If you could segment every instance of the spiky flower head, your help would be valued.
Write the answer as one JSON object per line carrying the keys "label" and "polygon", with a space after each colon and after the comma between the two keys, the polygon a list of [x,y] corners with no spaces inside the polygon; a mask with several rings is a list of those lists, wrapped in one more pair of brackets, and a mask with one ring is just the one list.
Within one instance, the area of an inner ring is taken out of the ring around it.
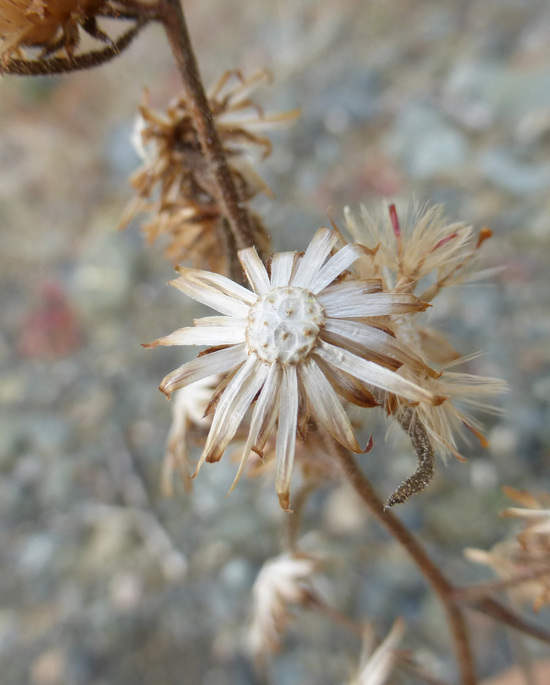
{"label": "spiky flower head", "polygon": [[360,406],[373,406],[372,388],[390,392],[409,403],[441,404],[446,398],[399,374],[397,370],[404,365],[428,375],[433,372],[387,328],[393,319],[424,309],[426,305],[409,293],[384,292],[380,279],[353,279],[346,269],[366,251],[358,245],[347,245],[327,259],[338,241],[337,232],[322,227],[316,234],[304,254],[290,252],[274,254],[267,271],[253,247],[240,251],[239,258],[252,289],[248,289],[218,274],[179,267],[180,277],[171,284],[199,302],[211,307],[223,315],[195,320],[193,327],[180,329],[145,346],[172,345],[210,345],[202,355],[166,376],[160,387],[167,396],[177,389],[215,373],[226,374],[210,405],[215,408],[211,429],[195,473],[205,461],[214,462],[220,459],[250,406],[254,403],[248,436],[234,485],[242,473],[251,450],[261,454],[274,427],[278,423],[276,446],[276,490],[282,507],[288,511],[291,475],[298,427],[311,413],[320,427],[347,448],[360,452],[351,424],[338,396]]}
{"label": "spiky flower head", "polygon": [[[202,153],[189,104],[183,95],[175,100],[164,114],[150,108],[147,92],[136,123],[133,139],[134,145],[144,164],[131,178],[131,183],[138,195],[127,207],[121,221],[121,227],[125,227],[138,213],[150,211],[153,217],[143,228],[150,244],[162,235],[168,239],[166,255],[174,264],[186,261],[221,272],[226,271],[227,240],[224,213],[218,202],[215,178]],[[271,78],[265,69],[246,79],[238,72],[226,72],[207,93],[208,100],[240,200],[247,203],[260,192],[270,195],[270,191],[254,169],[254,163],[266,157],[272,149],[269,140],[258,134],[292,122],[298,115],[298,110],[279,113],[266,113],[249,98],[251,91]],[[251,212],[255,243],[261,252],[269,248],[269,240],[259,216]]]}
{"label": "spiky flower head", "polygon": [[[484,274],[478,270],[480,248],[491,235],[490,229],[484,228],[477,234],[471,226],[461,222],[448,223],[441,207],[421,207],[413,203],[397,209],[393,203],[378,216],[373,216],[363,207],[358,218],[346,209],[347,226],[355,241],[375,249],[354,264],[354,272],[363,278],[380,278],[386,288],[405,293],[413,293],[423,301],[432,303],[445,288],[478,279]],[[388,413],[399,418],[410,413],[409,428],[412,433],[419,422],[424,427],[433,450],[443,456],[450,454],[463,461],[457,441],[460,435],[466,443],[468,432],[476,436],[484,448],[488,443],[473,413],[477,411],[495,412],[495,408],[486,401],[506,390],[506,384],[498,379],[460,372],[456,367],[470,360],[462,356],[440,332],[428,326],[420,311],[401,322],[400,335],[424,362],[428,368],[435,368],[438,373],[412,373],[406,364],[397,371],[406,378],[412,379],[434,393],[448,397],[449,401],[439,406],[418,405],[412,409],[393,393],[386,393],[384,401]]]}

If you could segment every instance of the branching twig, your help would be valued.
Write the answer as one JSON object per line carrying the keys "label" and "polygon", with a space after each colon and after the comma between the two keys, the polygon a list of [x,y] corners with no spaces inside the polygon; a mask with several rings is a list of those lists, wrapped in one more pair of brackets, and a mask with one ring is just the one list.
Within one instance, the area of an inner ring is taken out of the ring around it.
{"label": "branching twig", "polygon": [[467,628],[461,607],[457,605],[453,586],[427,554],[419,542],[392,512],[388,511],[357,464],[353,456],[343,447],[326,434],[326,444],[340,463],[346,476],[369,510],[404,548],[413,560],[442,603],[446,612],[463,685],[476,685],[477,682]]}
{"label": "branching twig", "polygon": [[550,644],[550,632],[543,628],[526,621],[512,610],[499,602],[492,599],[487,598],[475,601],[467,602],[467,606],[496,620],[512,628],[541,641]]}
{"label": "branching twig", "polygon": [[24,76],[46,76],[63,74],[92,68],[103,64],[115,58],[128,47],[133,40],[148,23],[157,18],[156,11],[149,14],[140,15],[134,26],[124,33],[110,45],[100,50],[90,51],[77,56],[55,57],[29,60],[12,58],[6,63],[0,63],[0,75],[5,74]]}

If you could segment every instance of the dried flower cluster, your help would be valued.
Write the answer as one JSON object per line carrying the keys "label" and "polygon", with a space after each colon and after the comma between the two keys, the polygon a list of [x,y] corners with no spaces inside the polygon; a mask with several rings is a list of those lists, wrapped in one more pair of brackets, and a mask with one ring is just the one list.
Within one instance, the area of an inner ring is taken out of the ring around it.
{"label": "dried flower cluster", "polygon": [[[139,212],[150,211],[153,217],[144,227],[148,242],[152,243],[161,235],[167,236],[166,256],[175,264],[185,261],[223,273],[227,272],[227,259],[230,237],[226,219],[218,201],[216,184],[211,169],[202,154],[189,105],[185,97],[178,97],[164,115],[149,107],[147,93],[135,126],[134,144],[144,164],[130,179],[138,197],[130,202],[121,221],[121,227],[125,227]],[[247,80],[238,72],[226,72],[208,93],[208,100],[241,202],[247,203],[260,192],[271,193],[250,162],[265,158],[271,151],[270,141],[258,133],[292,122],[298,114],[297,110],[280,113],[265,113],[249,97],[251,91],[270,79],[268,72],[260,71]],[[261,253],[269,249],[269,239],[260,218],[251,213],[255,244]]]}
{"label": "dried flower cluster", "polygon": [[466,556],[472,561],[490,566],[499,577],[510,581],[509,593],[517,600],[523,602],[532,602],[535,612],[550,602],[550,495],[543,493],[536,496],[527,491],[520,491],[506,486],[503,491],[522,507],[509,507],[502,512],[502,516],[522,519],[524,525],[520,533],[516,536],[498,543],[488,552],[478,549],[465,549]]}
{"label": "dried flower cluster", "polygon": [[[447,224],[440,206],[425,210],[415,205],[408,205],[399,215],[394,205],[390,205],[389,210],[380,217],[373,219],[363,207],[360,220],[346,210],[347,228],[358,243],[377,248],[354,264],[354,270],[361,278],[376,278],[381,280],[384,288],[395,292],[415,294],[422,302],[431,303],[444,288],[480,278],[483,274],[476,270],[480,248],[492,232],[484,227],[477,235],[471,226],[461,223]],[[454,371],[454,367],[469,360],[460,355],[440,332],[429,327],[414,313],[399,322],[399,334],[415,354],[425,362],[425,369],[435,369],[438,373],[429,373],[411,369],[409,365],[403,365],[398,371],[399,375],[414,381],[433,393],[447,397],[449,401],[437,406],[421,403],[413,408],[392,392],[386,394],[383,400],[388,413],[407,423],[411,434],[418,422],[424,427],[433,450],[443,456],[450,454],[463,461],[456,438],[464,435],[464,428],[469,429],[479,440],[482,446],[488,446],[480,424],[472,414],[472,410],[495,411],[487,402],[487,398],[502,393],[506,386],[501,380]]]}

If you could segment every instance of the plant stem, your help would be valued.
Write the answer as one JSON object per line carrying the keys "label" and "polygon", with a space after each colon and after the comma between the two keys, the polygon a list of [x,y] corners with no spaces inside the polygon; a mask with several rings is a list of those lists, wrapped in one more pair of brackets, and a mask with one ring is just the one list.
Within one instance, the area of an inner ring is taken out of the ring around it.
{"label": "plant stem", "polygon": [[462,685],[476,685],[477,682],[467,628],[462,609],[456,603],[454,587],[431,559],[417,540],[398,518],[388,511],[368,480],[362,472],[352,455],[342,446],[327,435],[326,438],[334,455],[340,463],[349,481],[371,512],[377,519],[406,550],[441,601],[445,610],[461,675]]}
{"label": "plant stem", "polygon": [[202,151],[208,161],[216,182],[218,193],[217,199],[228,221],[238,249],[243,249],[254,245],[252,224],[246,206],[241,200],[233,180],[233,176],[222,147],[204,89],[195,55],[192,46],[180,0],[158,0],[159,13],[182,78],[188,102]]}

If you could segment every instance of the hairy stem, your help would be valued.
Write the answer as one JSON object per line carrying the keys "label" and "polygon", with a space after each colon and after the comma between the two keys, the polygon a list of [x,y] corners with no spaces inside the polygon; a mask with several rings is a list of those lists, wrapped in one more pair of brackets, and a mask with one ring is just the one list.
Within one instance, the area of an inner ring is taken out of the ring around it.
{"label": "hairy stem", "polygon": [[453,642],[455,654],[460,668],[462,685],[476,685],[477,681],[467,628],[462,609],[456,602],[453,586],[428,555],[420,543],[393,513],[388,511],[368,480],[362,472],[352,455],[343,447],[327,435],[326,440],[332,452],[340,463],[349,481],[370,511],[377,519],[404,548],[439,598],[445,610]]}
{"label": "hairy stem", "polygon": [[196,59],[191,43],[182,7],[179,0],[158,0],[159,13],[183,81],[190,110],[203,153],[208,161],[216,182],[218,194],[217,199],[228,221],[238,249],[254,246],[252,223],[245,204],[241,199],[236,188],[231,171],[221,144],[201,79]]}

